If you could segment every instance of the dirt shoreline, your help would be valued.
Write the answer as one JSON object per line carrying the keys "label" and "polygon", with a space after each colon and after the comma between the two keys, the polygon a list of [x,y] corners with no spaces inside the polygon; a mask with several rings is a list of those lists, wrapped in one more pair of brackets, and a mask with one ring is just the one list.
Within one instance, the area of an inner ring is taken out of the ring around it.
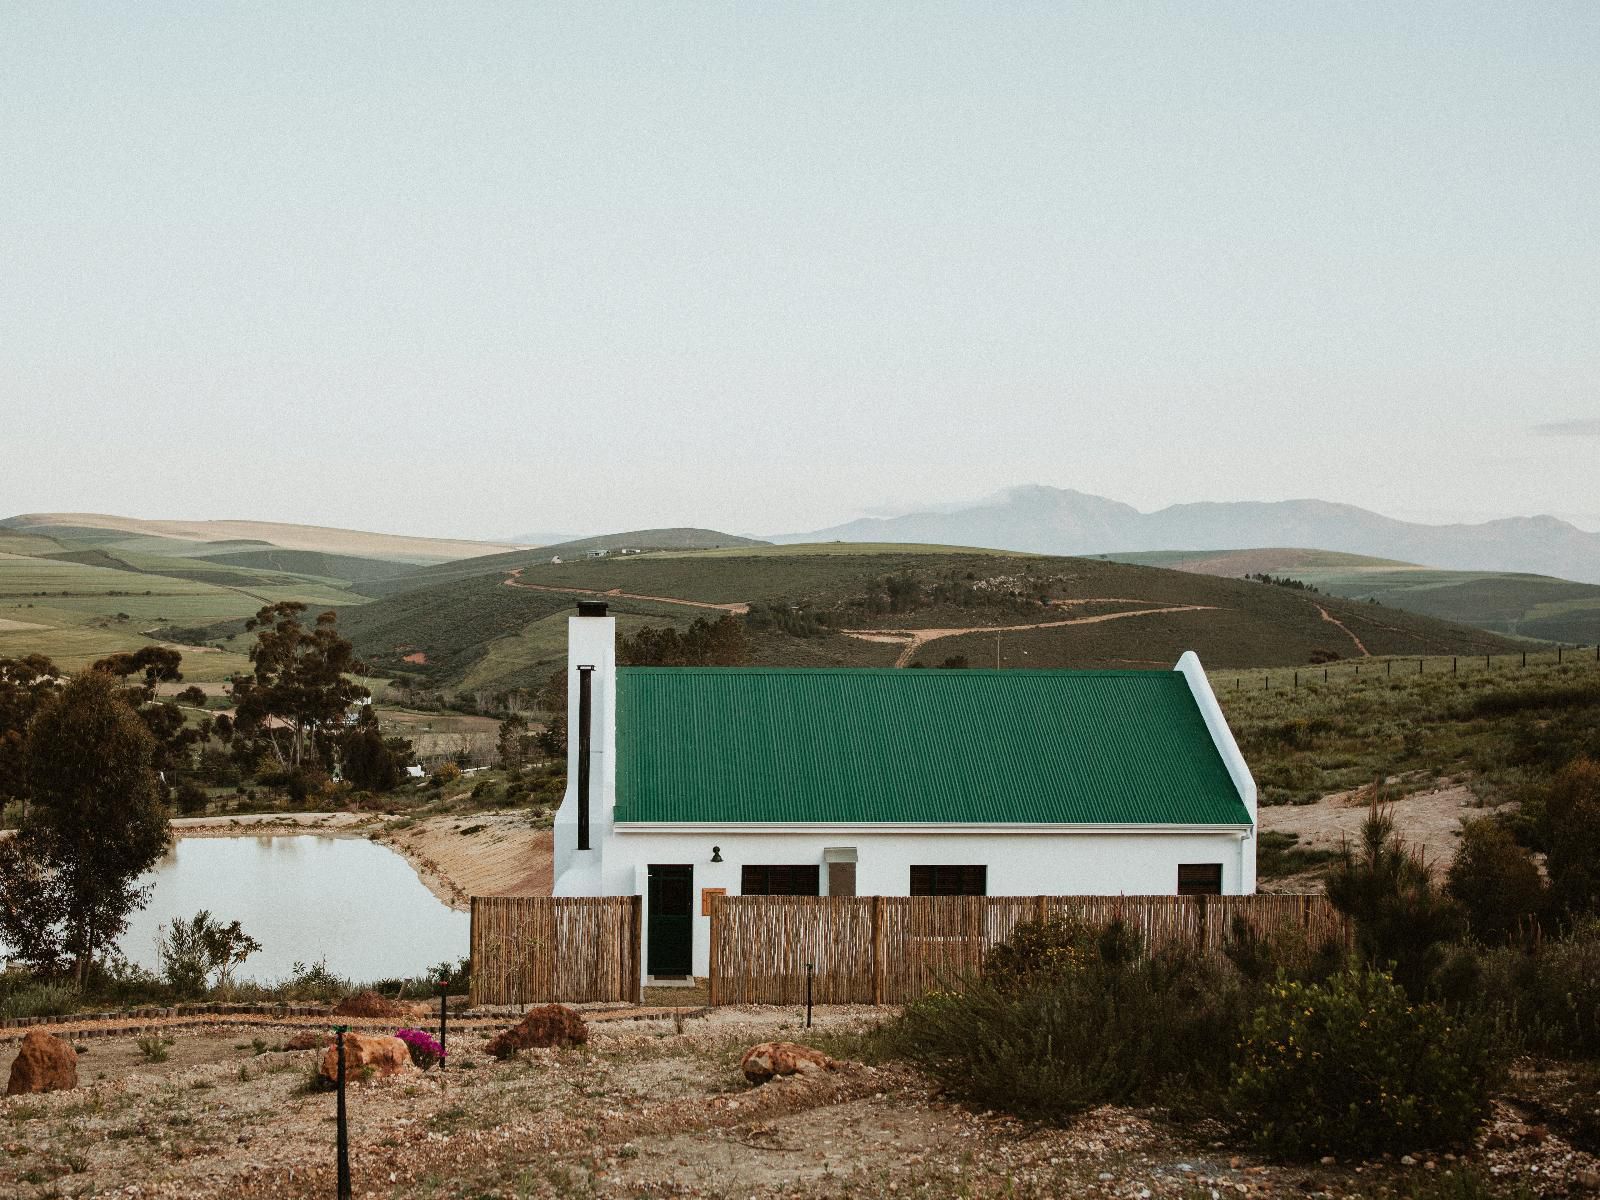
{"label": "dirt shoreline", "polygon": [[208,838],[297,834],[370,839],[388,847],[404,857],[430,892],[452,909],[467,911],[473,895],[550,895],[554,848],[550,828],[531,826],[525,811],[407,818],[349,812],[249,814],[230,817],[173,818],[171,826],[177,838]]}

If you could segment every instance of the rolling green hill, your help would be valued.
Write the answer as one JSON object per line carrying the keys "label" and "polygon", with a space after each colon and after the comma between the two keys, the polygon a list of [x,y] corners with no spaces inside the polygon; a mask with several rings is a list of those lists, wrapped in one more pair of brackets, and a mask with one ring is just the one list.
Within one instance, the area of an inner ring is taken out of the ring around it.
{"label": "rolling green hill", "polygon": [[469,579],[490,571],[552,564],[553,558],[567,561],[585,559],[597,553],[626,557],[624,550],[650,554],[715,551],[734,553],[769,545],[750,539],[702,528],[661,528],[584,538],[573,541],[412,569],[390,577],[363,582],[357,589],[369,596],[385,596],[449,581]]}
{"label": "rolling green hill", "polygon": [[[983,665],[1005,666],[1171,666],[1186,648],[1217,668],[1306,662],[1320,656],[1505,653],[1514,643],[1489,633],[1384,607],[1249,582],[1106,561],[919,546],[845,546],[829,544],[646,554],[557,563],[522,560],[494,571],[397,592],[341,612],[341,624],[375,672],[405,672],[444,687],[499,687],[536,685],[558,665],[564,652],[564,619],[584,594],[604,594],[625,629],[719,617],[719,606],[756,610],[746,615],[759,663],[801,665],[937,665],[956,656]],[[916,598],[898,608],[888,599],[891,578]]]}
{"label": "rolling green hill", "polygon": [[1264,549],[1237,551],[1174,551],[1108,556],[1113,561],[1132,562],[1212,575],[1236,577],[1257,573],[1294,578],[1328,595],[1378,603],[1418,614],[1472,625],[1504,635],[1575,644],[1600,643],[1600,586],[1541,575],[1505,572],[1446,570],[1325,551],[1297,549]]}

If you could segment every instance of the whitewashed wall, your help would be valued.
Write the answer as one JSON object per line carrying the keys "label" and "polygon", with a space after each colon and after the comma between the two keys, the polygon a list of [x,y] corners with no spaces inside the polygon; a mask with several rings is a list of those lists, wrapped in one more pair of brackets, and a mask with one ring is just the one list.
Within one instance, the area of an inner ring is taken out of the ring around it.
{"label": "whitewashed wall", "polygon": [[[858,895],[908,895],[910,866],[986,864],[988,895],[1175,895],[1179,863],[1222,863],[1224,894],[1240,894],[1244,878],[1253,878],[1252,844],[1240,833],[1165,833],[1143,830],[1124,833],[932,833],[909,831],[862,832],[676,833],[631,833],[619,828],[607,845],[596,894],[645,894],[649,864],[692,864],[694,868],[694,973],[705,976],[709,960],[709,919],[700,915],[700,888],[723,887],[729,895],[740,895],[741,867],[746,864],[818,864],[821,891],[826,892],[828,871],[823,861],[824,848],[853,846],[858,852],[856,890]],[[711,863],[713,845],[720,847],[722,863]]]}

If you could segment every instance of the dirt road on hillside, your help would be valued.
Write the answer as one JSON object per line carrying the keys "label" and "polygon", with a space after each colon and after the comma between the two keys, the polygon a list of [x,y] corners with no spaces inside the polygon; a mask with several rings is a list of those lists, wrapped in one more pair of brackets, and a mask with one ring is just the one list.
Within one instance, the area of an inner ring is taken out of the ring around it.
{"label": "dirt road on hillside", "polygon": [[[898,643],[905,646],[893,665],[897,667],[907,667],[920,649],[931,642],[951,637],[973,634],[994,634],[1094,624],[1137,617],[1185,612],[1214,610],[1216,606],[1180,605],[1008,626],[983,626],[958,628],[888,629],[840,629],[840,633],[859,640],[878,643]],[[1103,602],[1116,598],[1072,600],[1076,604]]]}
{"label": "dirt road on hillside", "polygon": [[751,606],[747,603],[718,603],[624,592],[620,589],[602,590],[524,583],[519,580],[524,568],[512,568],[504,582],[505,586],[527,590],[598,597],[636,600],[714,610],[740,615],[746,614]]}

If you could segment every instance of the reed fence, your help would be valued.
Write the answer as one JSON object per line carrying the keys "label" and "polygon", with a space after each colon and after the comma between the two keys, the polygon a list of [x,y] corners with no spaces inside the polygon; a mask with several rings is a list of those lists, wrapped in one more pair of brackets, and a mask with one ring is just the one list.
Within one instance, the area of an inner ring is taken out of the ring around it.
{"label": "reed fence", "polygon": [[576,1003],[614,1001],[637,1003],[640,999],[641,898],[635,897],[473,897],[471,903],[471,1005],[508,1005],[553,1002]]}
{"label": "reed fence", "polygon": [[1100,925],[1118,919],[1135,931],[1148,951],[1183,945],[1220,955],[1237,918],[1282,953],[1309,953],[1329,941],[1347,945],[1351,934],[1343,917],[1321,896],[1250,895],[1215,897],[1104,897],[1082,896],[990,897],[712,897],[710,913],[710,1000],[712,1004],[798,1004],[804,1001],[809,963],[815,1003],[901,1004],[939,988],[953,987],[980,969],[989,947],[1008,940],[1018,923],[1061,915]]}

